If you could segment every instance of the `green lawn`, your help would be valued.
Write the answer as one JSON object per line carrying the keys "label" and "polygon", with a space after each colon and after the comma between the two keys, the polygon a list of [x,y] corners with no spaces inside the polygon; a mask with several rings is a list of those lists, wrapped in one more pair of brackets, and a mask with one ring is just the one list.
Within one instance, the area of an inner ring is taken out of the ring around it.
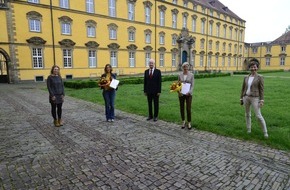
{"label": "green lawn", "polygon": [[[289,111],[290,105],[289,99],[290,89],[290,72],[271,73],[263,74],[265,78],[265,104],[261,111],[266,121],[269,135],[269,139],[265,140],[261,129],[256,120],[252,111],[252,134],[247,135],[244,116],[244,108],[239,104],[240,94],[243,76],[238,76],[211,78],[196,79],[192,107],[192,125],[199,130],[209,131],[217,134],[254,142],[270,146],[275,148],[290,151],[290,115]],[[117,92],[115,107],[118,109],[147,117],[147,103],[146,98],[143,94],[143,84],[137,85],[122,85]],[[159,119],[176,123],[181,123],[178,98],[176,92],[172,93],[169,92],[169,87],[172,82],[162,82],[162,93],[160,99],[160,106]],[[99,88],[83,89],[78,90],[72,89],[66,89],[66,94],[75,97],[103,105],[103,97]]]}

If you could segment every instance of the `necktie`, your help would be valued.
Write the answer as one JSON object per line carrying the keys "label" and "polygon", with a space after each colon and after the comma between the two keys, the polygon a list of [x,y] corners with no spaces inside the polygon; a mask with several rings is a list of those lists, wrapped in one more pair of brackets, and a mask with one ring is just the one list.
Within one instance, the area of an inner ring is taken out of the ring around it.
{"label": "necktie", "polygon": [[152,69],[150,69],[150,72],[149,76],[151,79],[153,75],[152,74]]}

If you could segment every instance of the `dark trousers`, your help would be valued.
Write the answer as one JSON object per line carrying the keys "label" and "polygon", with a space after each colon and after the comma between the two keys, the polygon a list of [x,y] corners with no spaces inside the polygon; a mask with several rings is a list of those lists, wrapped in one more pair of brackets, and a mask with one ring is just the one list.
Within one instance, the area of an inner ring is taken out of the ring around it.
{"label": "dark trousers", "polygon": [[115,90],[103,90],[103,97],[105,101],[105,110],[106,118],[107,120],[111,119],[115,119],[115,115],[114,104],[115,100],[116,92]]}
{"label": "dark trousers", "polygon": [[62,113],[62,103],[58,104],[54,103],[51,103],[51,112],[52,116],[54,119],[55,121],[58,117],[58,119],[61,119]]}
{"label": "dark trousers", "polygon": [[186,104],[187,120],[189,122],[191,122],[191,109],[192,97],[191,95],[185,96],[187,95],[183,95],[179,97],[180,109],[181,117],[183,122],[185,119],[185,111],[184,113],[185,106],[185,102]]}
{"label": "dark trousers", "polygon": [[159,107],[159,96],[156,95],[158,94],[147,94],[148,108],[149,113],[149,117],[151,118],[153,117],[152,104],[152,100],[154,103],[154,118],[157,118],[158,117]]}

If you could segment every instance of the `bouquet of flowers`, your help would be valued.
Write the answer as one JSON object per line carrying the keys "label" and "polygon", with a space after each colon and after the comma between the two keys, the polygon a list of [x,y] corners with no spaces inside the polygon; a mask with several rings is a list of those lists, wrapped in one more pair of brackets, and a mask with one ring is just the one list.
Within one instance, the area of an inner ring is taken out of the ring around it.
{"label": "bouquet of flowers", "polygon": [[99,85],[104,85],[108,83],[108,82],[105,77],[102,77],[98,82]]}
{"label": "bouquet of flowers", "polygon": [[181,91],[182,83],[178,81],[179,82],[173,82],[170,86],[170,92],[180,92]]}

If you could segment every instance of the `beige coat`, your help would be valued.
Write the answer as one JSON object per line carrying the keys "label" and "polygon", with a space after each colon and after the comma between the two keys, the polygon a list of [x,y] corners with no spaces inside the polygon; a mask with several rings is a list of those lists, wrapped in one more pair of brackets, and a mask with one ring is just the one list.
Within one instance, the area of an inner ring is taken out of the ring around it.
{"label": "beige coat", "polygon": [[[264,80],[262,76],[258,74],[257,73],[254,77],[252,84],[250,88],[250,94],[249,96],[254,97],[258,97],[261,99],[259,100],[264,100]],[[250,75],[249,75],[244,78],[244,79],[242,87],[241,94],[240,98],[242,99],[246,94],[246,93],[248,86],[248,82]]]}

